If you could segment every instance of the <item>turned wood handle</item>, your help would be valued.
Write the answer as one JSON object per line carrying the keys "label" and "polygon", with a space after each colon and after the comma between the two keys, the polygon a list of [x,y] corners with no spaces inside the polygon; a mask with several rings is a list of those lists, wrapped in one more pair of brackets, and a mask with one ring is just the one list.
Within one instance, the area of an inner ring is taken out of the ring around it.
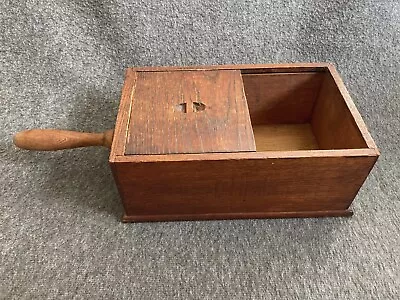
{"label": "turned wood handle", "polygon": [[88,133],[63,130],[49,129],[34,129],[18,132],[14,137],[14,144],[20,148],[29,150],[50,151],[90,146],[103,146],[111,148],[113,136],[113,130],[108,130],[102,133]]}

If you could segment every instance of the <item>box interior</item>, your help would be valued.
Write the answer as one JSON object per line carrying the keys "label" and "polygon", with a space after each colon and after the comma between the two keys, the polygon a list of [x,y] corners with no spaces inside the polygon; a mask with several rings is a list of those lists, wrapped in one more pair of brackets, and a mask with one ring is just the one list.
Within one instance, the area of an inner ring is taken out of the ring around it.
{"label": "box interior", "polygon": [[366,143],[342,95],[329,71],[321,72],[275,73],[257,73],[253,70],[242,70],[242,77],[256,144],[257,152],[270,151],[285,151],[304,150],[351,149],[368,148]]}

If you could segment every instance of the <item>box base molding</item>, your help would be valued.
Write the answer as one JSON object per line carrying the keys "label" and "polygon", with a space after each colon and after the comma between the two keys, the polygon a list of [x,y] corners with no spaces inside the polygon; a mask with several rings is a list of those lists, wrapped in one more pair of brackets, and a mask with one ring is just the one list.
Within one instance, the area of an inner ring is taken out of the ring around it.
{"label": "box base molding", "polygon": [[121,218],[123,222],[152,222],[175,221],[211,220],[243,219],[246,219],[290,218],[309,218],[332,217],[349,217],[353,215],[353,211],[349,209],[345,210],[314,211],[281,212],[265,212],[243,213],[221,213],[199,214],[184,214],[162,215],[125,215]]}

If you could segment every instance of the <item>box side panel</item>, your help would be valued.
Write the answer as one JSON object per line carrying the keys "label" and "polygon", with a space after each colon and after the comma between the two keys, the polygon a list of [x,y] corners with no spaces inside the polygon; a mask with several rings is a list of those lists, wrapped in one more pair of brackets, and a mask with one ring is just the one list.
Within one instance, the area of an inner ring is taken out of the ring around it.
{"label": "box side panel", "polygon": [[137,78],[137,73],[130,68],[129,67],[126,71],[125,79],[121,95],[121,99],[116,121],[110,155],[109,157],[109,161],[114,161],[115,157],[119,155],[123,155],[125,151],[125,143],[128,131],[129,119],[131,108],[131,103],[132,95],[135,89]]}
{"label": "box side panel", "polygon": [[264,124],[282,124],[305,123],[310,121],[314,104],[318,94],[324,73],[320,72],[299,72],[297,73],[257,73],[253,74],[249,73],[242,74],[244,88],[250,113],[251,120],[253,125]]}
{"label": "box side panel", "polygon": [[220,218],[226,214],[227,218],[235,214],[240,214],[249,216],[261,213],[284,212],[341,211],[349,207],[376,160],[375,156],[367,157],[330,157],[251,159],[236,160],[156,162],[136,163],[127,163],[119,162],[113,164],[114,173],[124,205],[127,216],[141,216],[140,220],[146,220],[146,215],[153,220],[164,220],[169,215],[190,215],[192,219],[197,219],[195,215],[207,215],[212,219],[213,214]]}
{"label": "box side panel", "polygon": [[118,165],[121,163],[110,161],[109,160],[109,164],[114,178],[115,184],[116,182],[117,189],[121,198],[125,213],[127,210],[127,208],[125,204],[123,191],[127,190],[122,186],[122,181],[121,181],[119,176],[124,174],[118,171],[117,165]]}
{"label": "box side panel", "polygon": [[328,66],[329,73],[330,73],[346,104],[352,116],[366,143],[370,149],[374,149],[379,156],[379,151],[370,133],[369,132],[367,127],[359,112],[348,91],[344,83],[336,69],[333,65]]}
{"label": "box side panel", "polygon": [[344,95],[340,90],[336,82],[331,73],[326,73],[321,88],[319,95],[314,108],[311,124],[319,145],[321,149],[347,149],[368,148],[368,144],[363,135],[363,130],[367,132],[366,127],[360,128],[355,119],[354,115],[359,115],[355,106],[347,92],[346,91],[347,100]]}

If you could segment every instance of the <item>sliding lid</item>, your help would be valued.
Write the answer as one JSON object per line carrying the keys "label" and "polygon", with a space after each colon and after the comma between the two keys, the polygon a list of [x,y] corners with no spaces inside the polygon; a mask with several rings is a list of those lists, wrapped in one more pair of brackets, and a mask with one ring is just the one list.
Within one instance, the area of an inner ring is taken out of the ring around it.
{"label": "sliding lid", "polygon": [[215,152],[232,152],[255,151],[255,143],[240,71],[236,70],[202,70],[190,71],[181,70],[177,71],[138,71],[136,85],[131,98],[131,106],[127,137],[125,148],[125,155],[146,154],[208,153]]}

